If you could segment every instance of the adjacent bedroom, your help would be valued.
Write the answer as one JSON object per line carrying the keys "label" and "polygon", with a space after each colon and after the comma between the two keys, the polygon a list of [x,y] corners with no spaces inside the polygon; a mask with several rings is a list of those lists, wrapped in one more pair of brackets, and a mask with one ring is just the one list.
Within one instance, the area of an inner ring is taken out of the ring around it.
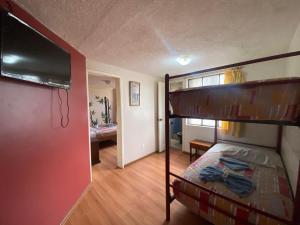
{"label": "adjacent bedroom", "polygon": [[93,165],[100,163],[105,163],[105,161],[109,159],[114,161],[115,167],[117,164],[117,89],[117,85],[118,79],[113,77],[88,74],[88,89],[89,105],[88,109],[89,113],[90,133],[91,151],[91,161]]}

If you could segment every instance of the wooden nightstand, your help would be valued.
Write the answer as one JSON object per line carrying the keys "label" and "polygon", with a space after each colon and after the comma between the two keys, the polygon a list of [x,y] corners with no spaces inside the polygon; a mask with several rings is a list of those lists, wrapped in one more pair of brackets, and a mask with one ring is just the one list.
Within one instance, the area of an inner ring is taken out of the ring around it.
{"label": "wooden nightstand", "polygon": [[[207,151],[213,144],[213,143],[205,141],[195,139],[195,140],[190,141],[190,162],[192,162],[192,157],[195,155],[198,155],[198,150],[205,151]],[[193,149],[195,149],[195,154],[193,154]]]}
{"label": "wooden nightstand", "polygon": [[93,165],[101,162],[100,157],[99,159],[99,155],[100,141],[96,138],[91,138],[91,164]]}

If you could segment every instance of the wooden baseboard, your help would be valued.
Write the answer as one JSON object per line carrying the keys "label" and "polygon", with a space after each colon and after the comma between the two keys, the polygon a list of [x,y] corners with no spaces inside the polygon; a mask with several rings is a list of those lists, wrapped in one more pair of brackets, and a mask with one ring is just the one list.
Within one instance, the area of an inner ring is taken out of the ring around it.
{"label": "wooden baseboard", "polygon": [[91,186],[91,183],[89,183],[87,187],[84,190],[76,201],[75,203],[68,212],[60,224],[60,225],[64,225],[69,218],[73,211],[79,203],[82,198],[89,190]]}
{"label": "wooden baseboard", "polygon": [[155,151],[155,152],[150,153],[142,157],[131,162],[124,165],[124,167],[128,166],[136,162],[141,160],[154,154],[159,153]]}

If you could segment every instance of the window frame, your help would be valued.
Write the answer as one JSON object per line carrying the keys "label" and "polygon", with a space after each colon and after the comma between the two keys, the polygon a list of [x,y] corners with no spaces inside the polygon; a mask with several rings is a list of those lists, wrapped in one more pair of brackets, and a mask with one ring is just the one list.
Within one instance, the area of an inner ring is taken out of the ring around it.
{"label": "window frame", "polygon": [[[224,75],[223,71],[222,73],[218,73],[214,74],[205,75],[197,77],[188,78],[187,81],[187,87],[190,88],[190,81],[193,80],[197,79],[201,79],[201,86],[197,86],[199,87],[203,87],[203,78],[208,77],[217,76],[219,77],[219,84],[217,85],[223,85],[220,83],[221,81],[221,76],[225,76]],[[204,127],[209,128],[213,128],[216,126],[214,125],[212,126],[203,124],[203,121],[206,120],[211,120],[209,119],[198,119],[196,120],[200,120],[200,124],[198,123],[191,123],[190,121],[194,119],[192,118],[188,119],[186,119],[186,125],[191,126]],[[218,124],[218,128],[222,127],[221,126],[221,121],[219,121]],[[204,85],[207,86],[211,86],[209,85]]]}

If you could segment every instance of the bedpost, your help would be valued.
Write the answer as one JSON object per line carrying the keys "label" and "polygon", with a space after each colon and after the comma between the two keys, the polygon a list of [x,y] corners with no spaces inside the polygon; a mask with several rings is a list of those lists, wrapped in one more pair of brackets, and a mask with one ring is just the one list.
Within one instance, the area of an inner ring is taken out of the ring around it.
{"label": "bedpost", "polygon": [[281,150],[282,140],[283,126],[281,125],[278,126],[277,137],[277,143],[276,150],[279,155],[281,155]]}
{"label": "bedpost", "polygon": [[294,202],[294,211],[293,220],[294,224],[298,224],[299,225],[300,223],[300,212],[299,214],[300,210],[300,162],[299,160],[298,175],[297,184],[296,188],[296,192]]}
{"label": "bedpost", "polygon": [[165,172],[166,192],[166,221],[169,221],[170,219],[170,206],[171,202],[170,185],[170,161],[169,142],[169,96],[169,76],[167,73],[165,76],[165,141],[166,145],[165,156]]}
{"label": "bedpost", "polygon": [[216,144],[218,139],[217,135],[218,121],[219,120],[215,120],[214,134],[214,143]]}

